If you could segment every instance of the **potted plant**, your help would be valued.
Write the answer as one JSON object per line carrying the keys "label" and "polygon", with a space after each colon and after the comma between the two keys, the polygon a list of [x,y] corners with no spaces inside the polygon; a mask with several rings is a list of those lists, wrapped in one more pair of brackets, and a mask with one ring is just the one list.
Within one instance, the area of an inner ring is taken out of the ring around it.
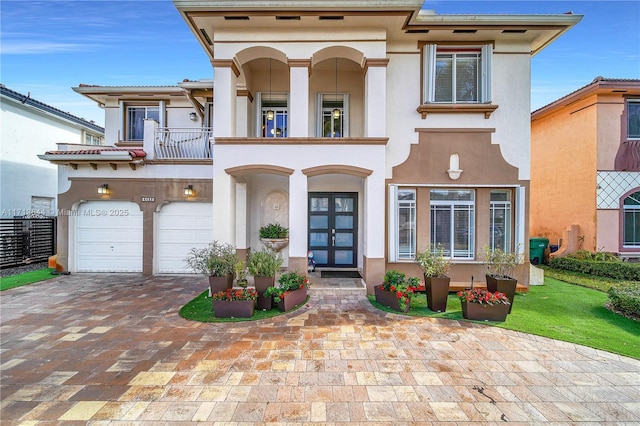
{"label": "potted plant", "polygon": [[256,252],[250,252],[248,258],[247,266],[249,274],[254,277],[254,284],[258,294],[258,309],[271,309],[272,303],[272,297],[264,295],[268,287],[274,287],[275,277],[283,261],[280,254],[268,248],[264,248]]}
{"label": "potted plant", "polygon": [[259,236],[262,242],[268,247],[277,252],[278,252],[288,245],[288,240],[289,232],[288,228],[284,227],[277,223],[270,223],[259,228]]}
{"label": "potted plant", "polygon": [[459,298],[462,306],[463,318],[473,320],[505,321],[511,305],[511,303],[506,295],[500,292],[493,292],[483,289],[475,289],[471,288],[457,292]]}
{"label": "potted plant", "polygon": [[246,262],[244,261],[238,261],[235,266],[234,268],[235,270],[236,282],[239,287],[246,288],[248,285],[248,281],[246,277],[247,271]]}
{"label": "potted plant", "polygon": [[445,312],[446,308],[450,282],[450,278],[446,275],[451,267],[451,263],[450,259],[444,256],[444,249],[441,244],[437,246],[429,246],[423,252],[419,253],[416,259],[424,274],[426,296],[428,308],[433,311],[441,312]]}
{"label": "potted plant", "polygon": [[253,317],[255,301],[257,297],[257,292],[252,288],[233,289],[231,288],[224,291],[220,291],[212,294],[212,300],[214,316],[218,318],[248,318]]}
{"label": "potted plant", "polygon": [[483,248],[484,256],[483,264],[486,276],[487,290],[491,292],[500,292],[506,294],[510,301],[509,314],[512,308],[517,284],[517,279],[513,278],[513,273],[516,267],[522,260],[522,256],[519,252],[519,248],[512,252],[507,252],[499,248],[493,249],[486,246]]}
{"label": "potted plant", "polygon": [[290,310],[306,301],[307,297],[307,290],[310,285],[310,283],[307,277],[296,272],[291,272],[283,274],[279,279],[277,286],[266,288],[265,295],[272,297],[274,302],[278,304],[278,308],[285,312]]}
{"label": "potted plant", "polygon": [[410,307],[410,303],[412,294],[419,287],[419,279],[415,277],[405,279],[405,274],[396,270],[390,270],[385,273],[383,284],[374,287],[376,302],[382,305],[401,312],[407,312]]}
{"label": "potted plant", "polygon": [[192,248],[185,260],[190,269],[209,278],[210,289],[212,294],[232,287],[235,266],[238,261],[234,247],[229,244],[219,243],[218,241],[214,241],[204,248]]}

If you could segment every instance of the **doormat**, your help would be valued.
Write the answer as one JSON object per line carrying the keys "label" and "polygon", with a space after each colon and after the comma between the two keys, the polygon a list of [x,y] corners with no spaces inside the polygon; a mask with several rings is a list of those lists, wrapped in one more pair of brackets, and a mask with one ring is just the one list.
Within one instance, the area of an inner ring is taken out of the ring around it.
{"label": "doormat", "polygon": [[321,278],[361,278],[360,272],[356,271],[321,271]]}

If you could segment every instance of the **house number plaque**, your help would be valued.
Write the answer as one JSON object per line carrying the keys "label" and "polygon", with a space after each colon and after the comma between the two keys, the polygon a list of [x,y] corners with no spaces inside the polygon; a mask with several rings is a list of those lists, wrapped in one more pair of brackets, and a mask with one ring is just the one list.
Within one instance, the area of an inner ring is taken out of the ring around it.
{"label": "house number plaque", "polygon": [[144,202],[155,202],[155,197],[147,197],[143,196],[142,198],[141,196],[141,201]]}

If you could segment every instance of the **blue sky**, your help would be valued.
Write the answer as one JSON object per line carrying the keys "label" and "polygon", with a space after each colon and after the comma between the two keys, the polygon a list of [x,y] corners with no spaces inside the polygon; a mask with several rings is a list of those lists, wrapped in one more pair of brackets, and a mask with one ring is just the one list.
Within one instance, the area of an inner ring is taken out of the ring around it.
{"label": "blue sky", "polygon": [[[81,83],[103,85],[172,85],[184,79],[212,78],[213,72],[207,57],[187,27],[170,0],[105,1],[95,0],[73,1],[53,0],[45,1],[1,0],[0,5],[0,79],[7,87],[63,110],[103,125],[104,113],[96,104],[70,90]],[[464,14],[553,14],[571,11],[585,16],[579,24],[532,59],[532,110],[539,108],[589,83],[597,76],[612,78],[640,78],[640,1],[430,1],[426,0],[423,8],[433,9],[439,14],[459,13]]]}

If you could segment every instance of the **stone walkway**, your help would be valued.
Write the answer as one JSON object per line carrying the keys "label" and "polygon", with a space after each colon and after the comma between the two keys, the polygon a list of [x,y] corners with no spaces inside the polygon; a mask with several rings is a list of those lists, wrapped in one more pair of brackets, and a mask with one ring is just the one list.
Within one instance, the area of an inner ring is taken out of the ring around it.
{"label": "stone walkway", "polygon": [[5,425],[58,424],[132,425],[190,424],[201,421],[208,424],[317,423],[388,424],[529,423],[550,422],[557,424],[597,423],[638,424],[640,420],[640,361],[566,343],[481,325],[447,320],[407,317],[379,312],[368,303],[362,288],[335,289],[336,284],[318,282],[312,289],[310,302],[298,311],[269,320],[241,323],[199,323],[187,321],[177,315],[181,306],[207,287],[203,279],[194,277],[143,277],[131,275],[76,274],[0,293],[1,381],[0,424]]}

